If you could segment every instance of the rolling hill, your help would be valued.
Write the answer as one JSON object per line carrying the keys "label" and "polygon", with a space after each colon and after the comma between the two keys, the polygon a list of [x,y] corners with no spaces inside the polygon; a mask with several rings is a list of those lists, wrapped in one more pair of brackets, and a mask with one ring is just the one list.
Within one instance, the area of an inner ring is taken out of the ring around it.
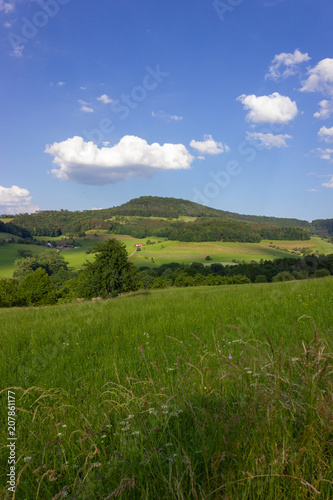
{"label": "rolling hill", "polygon": [[[138,237],[155,236],[175,237],[181,240],[185,234],[183,241],[205,241],[203,227],[211,228],[215,227],[216,231],[211,230],[211,234],[207,236],[208,241],[216,241],[220,238],[227,238],[231,241],[256,241],[261,238],[282,239],[293,239],[291,228],[297,228],[294,239],[307,239],[310,234],[328,237],[333,236],[333,219],[308,221],[289,218],[282,218],[241,214],[215,209],[186,200],[181,199],[150,196],[143,196],[129,201],[117,207],[99,210],[71,211],[66,210],[54,211],[42,211],[32,214],[20,214],[14,217],[11,223],[29,231],[34,236],[59,236],[63,234],[76,236],[93,229],[105,229],[114,234],[128,234]],[[281,228],[280,232],[268,231],[274,229]],[[201,237],[192,235],[199,232]]]}

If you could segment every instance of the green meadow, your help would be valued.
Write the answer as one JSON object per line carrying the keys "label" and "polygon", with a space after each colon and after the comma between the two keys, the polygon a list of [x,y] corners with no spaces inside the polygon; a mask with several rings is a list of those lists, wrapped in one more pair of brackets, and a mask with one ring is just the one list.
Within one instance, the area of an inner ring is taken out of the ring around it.
{"label": "green meadow", "polygon": [[[172,262],[183,263],[199,262],[208,263],[205,259],[208,255],[212,259],[209,264],[216,262],[230,264],[234,260],[249,262],[253,260],[258,262],[262,259],[272,260],[277,258],[290,257],[294,248],[307,248],[317,253],[324,254],[333,253],[333,245],[326,240],[314,236],[308,241],[272,241],[264,240],[258,243],[201,242],[203,243],[170,241],[163,238],[152,237],[139,239],[124,235],[111,235],[104,231],[87,231],[86,238],[76,238],[80,248],[60,250],[71,268],[81,269],[86,259],[92,260],[93,256],[85,253],[87,249],[104,240],[113,237],[122,241],[126,246],[130,259],[137,267],[146,266],[151,268]],[[33,255],[37,255],[46,249],[38,245],[32,245],[26,246],[15,243],[0,246],[0,277],[12,277],[14,269],[14,262],[19,258],[18,249],[28,249],[32,251]],[[63,237],[51,238],[40,237],[36,239],[51,241],[62,241]],[[135,243],[143,243],[144,247],[137,253]],[[148,239],[156,244],[146,245]]]}
{"label": "green meadow", "polygon": [[282,283],[172,289],[131,293],[111,300],[78,303],[39,308],[0,309],[0,376],[2,383],[0,414],[3,422],[7,420],[7,390],[15,394],[17,408],[15,417],[17,490],[14,497],[5,487],[8,467],[7,426],[1,426],[0,497],[6,499],[27,499],[55,500],[65,497],[72,499],[245,499],[331,499],[333,495],[333,460],[332,447],[333,425],[332,383],[333,363],[333,277]]}

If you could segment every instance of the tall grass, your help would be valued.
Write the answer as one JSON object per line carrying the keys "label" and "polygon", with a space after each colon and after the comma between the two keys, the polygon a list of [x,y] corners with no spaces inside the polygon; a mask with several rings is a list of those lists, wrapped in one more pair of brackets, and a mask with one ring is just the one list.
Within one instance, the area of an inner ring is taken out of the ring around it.
{"label": "tall grass", "polygon": [[[10,386],[17,394],[17,499],[104,499],[108,498],[289,499],[333,498],[332,314],[333,279],[327,279],[265,285],[168,290],[133,294],[109,301],[33,309],[1,311],[1,416],[6,417],[6,391]],[[1,429],[1,469],[0,484],[5,484],[7,471],[6,427]],[[4,488],[0,498],[14,498]]]}

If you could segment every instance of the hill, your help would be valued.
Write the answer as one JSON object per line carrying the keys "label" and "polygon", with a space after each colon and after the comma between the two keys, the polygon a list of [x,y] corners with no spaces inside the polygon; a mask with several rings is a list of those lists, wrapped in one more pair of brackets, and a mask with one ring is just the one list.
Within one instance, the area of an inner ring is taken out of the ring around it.
{"label": "hill", "polygon": [[291,218],[280,218],[265,216],[246,215],[212,208],[187,200],[172,198],[168,198],[149,196],[143,196],[132,200],[112,209],[113,215],[121,215],[147,217],[166,217],[179,218],[180,216],[201,217],[221,217],[239,220],[246,222],[256,222],[260,224],[267,224],[282,227],[302,227],[310,229],[311,225],[308,221]]}
{"label": "hill", "polygon": [[82,236],[87,230],[104,229],[113,234],[127,234],[140,238],[151,236],[165,237],[182,241],[241,241],[254,242],[264,238],[282,240],[287,239],[304,240],[309,239],[310,233],[326,237],[333,235],[333,219],[321,220],[311,222],[290,218],[280,218],[264,216],[244,215],[212,208],[182,199],[144,196],[132,200],[117,207],[99,210],[71,211],[66,210],[54,211],[41,211],[34,214],[21,214],[13,218],[12,223],[28,230],[34,236],[45,236],[54,237],[62,235],[75,236]]}

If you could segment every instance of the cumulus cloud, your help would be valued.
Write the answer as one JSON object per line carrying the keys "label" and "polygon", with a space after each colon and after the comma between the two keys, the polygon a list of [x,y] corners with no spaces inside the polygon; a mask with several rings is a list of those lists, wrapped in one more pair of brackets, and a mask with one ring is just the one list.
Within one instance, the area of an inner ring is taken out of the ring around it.
{"label": "cumulus cloud", "polygon": [[59,81],[57,85],[60,86],[65,86],[66,84],[66,82],[60,81]]}
{"label": "cumulus cloud", "polygon": [[276,55],[273,59],[270,67],[268,72],[265,77],[266,79],[270,78],[276,80],[280,78],[286,78],[290,76],[295,75],[298,71],[298,65],[304,62],[308,62],[311,58],[309,57],[308,53],[302,54],[299,49],[296,49],[294,53],[283,53]]}
{"label": "cumulus cloud", "polygon": [[14,11],[15,4],[15,0],[9,0],[11,1],[0,0],[0,12],[4,11],[6,13],[11,12],[13,9]]}
{"label": "cumulus cloud", "polygon": [[230,150],[230,148],[226,145],[221,142],[217,142],[213,139],[211,135],[204,135],[204,141],[198,141],[192,140],[189,145],[194,149],[196,149],[199,153],[204,154],[216,155],[221,154]]}
{"label": "cumulus cloud", "polygon": [[183,117],[175,115],[171,115],[164,112],[165,111],[160,111],[158,112],[152,112],[152,116],[158,118],[166,119],[168,121],[179,121],[183,120]]}
{"label": "cumulus cloud", "polygon": [[97,100],[102,102],[104,104],[110,104],[114,102],[114,100],[110,98],[107,94],[105,94],[101,95],[98,99],[97,97]]}
{"label": "cumulus cloud", "polygon": [[288,145],[286,142],[287,139],[292,139],[292,136],[284,134],[275,135],[271,133],[266,133],[252,132],[254,133],[247,132],[246,140],[250,141],[254,141],[265,148],[270,149],[274,147],[278,148],[287,147]]}
{"label": "cumulus cloud", "polygon": [[303,92],[321,92],[325,94],[333,95],[333,58],[326,58],[321,61],[314,67],[308,70],[309,77],[301,84],[303,85],[300,90]]}
{"label": "cumulus cloud", "polygon": [[245,110],[249,111],[246,117],[247,120],[256,123],[266,123],[285,124],[294,119],[298,113],[296,102],[292,101],[289,97],[283,96],[276,92],[267,96],[247,95],[243,94],[236,99],[243,104]]}
{"label": "cumulus cloud", "polygon": [[34,212],[40,208],[32,203],[32,198],[28,190],[14,185],[10,188],[0,186],[0,213],[15,214],[19,213]]}
{"label": "cumulus cloud", "polygon": [[58,166],[51,171],[56,178],[84,184],[103,184],[114,183],[127,180],[133,177],[152,177],[157,171],[170,170],[189,169],[194,158],[182,144],[167,144],[161,145],[157,143],[150,145],[145,140],[135,136],[126,135],[113,147],[104,147],[100,148],[92,142],[85,142],[82,137],[75,136],[60,143],[55,143],[46,147],[45,152],[54,156],[53,162]]}
{"label": "cumulus cloud", "polygon": [[321,139],[328,143],[333,143],[333,127],[329,128],[328,128],[324,126],[319,130],[318,135]]}
{"label": "cumulus cloud", "polygon": [[333,100],[327,101],[329,100],[323,100],[319,103],[320,109],[320,110],[314,114],[314,116],[315,118],[326,119],[333,113]]}

